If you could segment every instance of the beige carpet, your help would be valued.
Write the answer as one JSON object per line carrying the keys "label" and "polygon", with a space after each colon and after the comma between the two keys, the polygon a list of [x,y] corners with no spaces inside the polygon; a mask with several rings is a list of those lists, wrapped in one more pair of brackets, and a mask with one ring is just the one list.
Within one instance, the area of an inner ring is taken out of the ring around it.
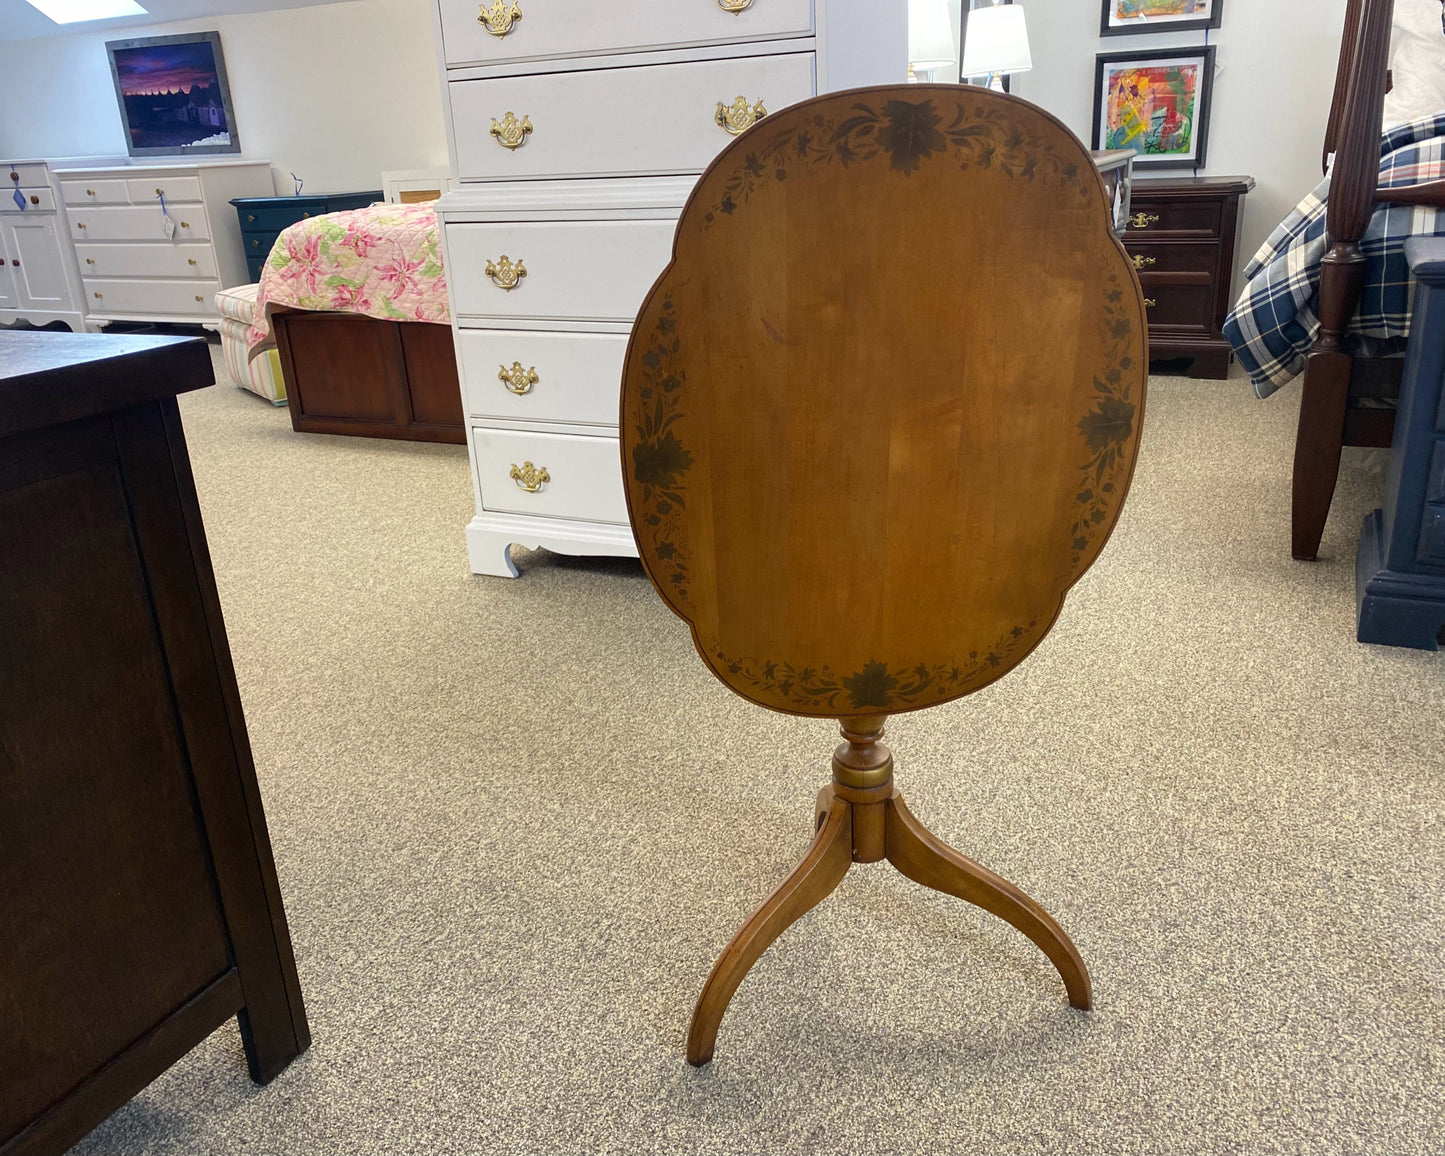
{"label": "beige carpet", "polygon": [[778,941],[736,995],[711,1068],[694,1072],[681,1055],[692,1002],[725,940],[801,854],[834,739],[831,724],[770,716],[712,680],[634,562],[524,555],[519,582],[469,576],[461,530],[472,509],[465,449],[294,434],[284,412],[224,385],[182,403],[315,1044],[267,1089],[249,1084],[234,1026],[224,1027],[81,1144],[77,1153],[856,1152],[1424,1153],[1445,1150],[1440,1098],[1445,1067],[1445,655],[1363,646],[1353,640],[1353,552],[1361,516],[1379,501],[1384,481],[1351,456],[1318,565],[1292,563],[1287,552],[1287,475],[1298,391],[1257,403],[1244,384],[1155,379],[1135,486],[1116,536],[1033,659],[987,692],[891,725],[900,787],[935,832],[1031,891],[1073,936],[1093,972],[1097,1009],[1072,1012],[1047,960],[1017,932],[958,901],[923,891],[884,865],[854,869],[832,898]]}

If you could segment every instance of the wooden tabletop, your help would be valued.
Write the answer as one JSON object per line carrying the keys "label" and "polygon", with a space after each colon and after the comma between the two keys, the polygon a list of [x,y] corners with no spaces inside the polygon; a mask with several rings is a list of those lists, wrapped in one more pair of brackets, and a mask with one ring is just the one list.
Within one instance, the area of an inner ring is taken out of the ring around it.
{"label": "wooden tabletop", "polygon": [[212,385],[215,380],[207,343],[204,338],[61,333],[44,331],[0,331],[0,437],[90,416]]}

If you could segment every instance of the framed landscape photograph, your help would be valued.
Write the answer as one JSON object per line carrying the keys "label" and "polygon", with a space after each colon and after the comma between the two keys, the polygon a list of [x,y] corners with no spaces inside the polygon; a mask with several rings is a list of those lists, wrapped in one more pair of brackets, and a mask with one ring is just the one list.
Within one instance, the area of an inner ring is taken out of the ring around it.
{"label": "framed landscape photograph", "polygon": [[1098,55],[1096,66],[1093,139],[1094,149],[1135,149],[1135,169],[1202,167],[1205,161],[1215,48],[1168,49]]}
{"label": "framed landscape photograph", "polygon": [[241,152],[218,32],[190,34],[106,42],[130,156],[236,153]]}
{"label": "framed landscape photograph", "polygon": [[1101,36],[1152,32],[1201,30],[1220,27],[1223,0],[1102,0]]}

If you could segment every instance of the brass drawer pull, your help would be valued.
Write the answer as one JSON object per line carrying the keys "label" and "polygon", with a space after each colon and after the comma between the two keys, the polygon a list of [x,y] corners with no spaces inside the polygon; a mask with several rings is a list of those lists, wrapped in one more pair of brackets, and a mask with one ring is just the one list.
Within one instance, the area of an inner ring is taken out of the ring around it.
{"label": "brass drawer pull", "polygon": [[720,101],[716,103],[715,122],[731,135],[737,136],[768,114],[761,98],[753,106],[749,107],[746,97],[739,95],[729,106]]}
{"label": "brass drawer pull", "polygon": [[101,299],[103,295],[101,292],[97,291],[93,293],[94,299]]}
{"label": "brass drawer pull", "polygon": [[531,461],[527,461],[520,467],[513,463],[509,475],[520,488],[529,493],[538,493],[551,479],[546,468],[536,468]]}
{"label": "brass drawer pull", "polygon": [[502,121],[492,118],[490,133],[502,147],[513,151],[526,143],[527,136],[533,132],[533,127],[526,113],[519,121],[513,112],[507,110]]}
{"label": "brass drawer pull", "polygon": [[496,286],[506,291],[514,290],[528,273],[521,259],[514,263],[504,253],[495,263],[489,259],[485,267],[485,272]]}
{"label": "brass drawer pull", "polygon": [[499,366],[500,371],[498,377],[508,391],[520,396],[530,393],[534,386],[541,380],[534,367],[524,369],[519,361],[515,361],[510,369],[503,364]]}
{"label": "brass drawer pull", "polygon": [[1142,230],[1147,228],[1152,224],[1158,223],[1161,218],[1157,215],[1153,215],[1140,211],[1130,219],[1130,223],[1133,228]]}
{"label": "brass drawer pull", "polygon": [[87,196],[97,196],[95,190],[87,188],[85,192]]}
{"label": "brass drawer pull", "polygon": [[1157,300],[1152,298],[1144,297],[1144,303],[1146,308],[1154,308],[1157,304]]}
{"label": "brass drawer pull", "polygon": [[494,0],[489,8],[484,2],[480,7],[478,21],[489,34],[501,38],[511,32],[516,21],[521,19],[523,14],[515,0],[508,6],[505,0]]}
{"label": "brass drawer pull", "polygon": [[718,5],[723,11],[738,14],[750,7],[753,0],[717,0]]}
{"label": "brass drawer pull", "polygon": [[85,260],[86,264],[91,265],[95,265],[95,260],[91,258],[86,258]]}
{"label": "brass drawer pull", "polygon": [[86,224],[82,222],[77,222],[77,227],[80,229],[86,229]]}
{"label": "brass drawer pull", "polygon": [[181,228],[189,229],[191,227],[189,222],[184,220],[179,223]]}
{"label": "brass drawer pull", "polygon": [[1132,258],[1134,266],[1137,270],[1141,270],[1157,264],[1157,258],[1135,254]]}
{"label": "brass drawer pull", "polygon": [[155,190],[156,195],[159,197],[164,195],[164,189],[157,187]]}
{"label": "brass drawer pull", "polygon": [[204,300],[203,296],[199,295],[195,295],[195,301],[200,302]]}
{"label": "brass drawer pull", "polygon": [[256,219],[254,215],[248,214],[247,219],[248,223],[254,223]]}
{"label": "brass drawer pull", "polygon": [[196,259],[192,258],[186,260],[189,266],[197,266],[198,263]]}

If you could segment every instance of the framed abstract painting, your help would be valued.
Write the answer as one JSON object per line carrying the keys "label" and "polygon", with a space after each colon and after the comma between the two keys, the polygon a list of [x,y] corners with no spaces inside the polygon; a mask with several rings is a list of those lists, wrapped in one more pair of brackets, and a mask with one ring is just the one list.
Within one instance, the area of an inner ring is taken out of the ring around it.
{"label": "framed abstract painting", "polygon": [[1094,149],[1134,149],[1136,169],[1202,167],[1205,161],[1215,48],[1204,47],[1099,54],[1096,65],[1093,141]]}
{"label": "framed abstract painting", "polygon": [[1205,30],[1220,27],[1223,0],[1102,0],[1101,35],[1122,35],[1150,32]]}

